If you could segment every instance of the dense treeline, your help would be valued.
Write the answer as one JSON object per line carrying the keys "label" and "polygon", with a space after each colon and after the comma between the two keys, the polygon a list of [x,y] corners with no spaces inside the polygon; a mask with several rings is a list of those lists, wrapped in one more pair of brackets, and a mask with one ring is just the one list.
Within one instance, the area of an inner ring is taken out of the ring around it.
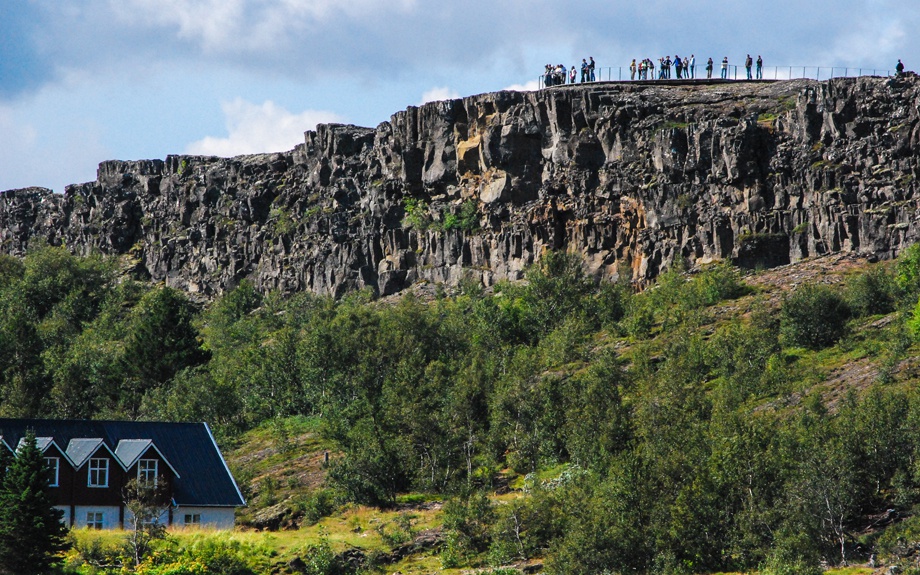
{"label": "dense treeline", "polygon": [[[447,494],[445,566],[544,555],[549,573],[655,572],[685,573],[761,567],[772,573],[806,573],[872,550],[872,536],[858,536],[878,513],[909,515],[920,494],[920,395],[896,368],[908,354],[920,322],[910,313],[920,291],[920,248],[912,249],[894,266],[877,265],[850,277],[844,288],[805,283],[775,307],[723,264],[692,275],[670,272],[644,293],[585,277],[579,258],[551,253],[527,273],[526,283],[500,285],[488,293],[469,283],[456,295],[422,303],[410,295],[386,305],[361,292],[339,301],[303,294],[286,299],[260,295],[246,283],[205,309],[197,309],[181,292],[122,279],[109,259],[73,257],[56,248],[42,248],[20,260],[0,257],[0,368],[4,416],[32,416],[189,419],[208,421],[225,439],[271,418],[314,414],[344,454],[329,470],[332,487],[354,501],[389,506],[399,493],[415,490]],[[824,386],[823,372],[860,360],[879,366],[880,376],[853,380],[841,394]],[[480,494],[494,487],[506,468],[525,477],[526,496],[496,507]]]}

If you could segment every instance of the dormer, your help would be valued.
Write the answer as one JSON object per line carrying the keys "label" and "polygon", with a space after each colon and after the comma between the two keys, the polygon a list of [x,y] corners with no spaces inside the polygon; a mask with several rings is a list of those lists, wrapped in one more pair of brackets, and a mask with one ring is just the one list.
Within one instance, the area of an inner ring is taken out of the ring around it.
{"label": "dormer", "polygon": [[74,438],[69,443],[65,453],[71,460],[75,469],[80,470],[87,465],[87,479],[86,486],[90,488],[108,488],[114,471],[112,461],[124,471],[124,467],[119,459],[104,442],[101,438]]}
{"label": "dormer", "polygon": [[170,462],[150,439],[127,439],[119,441],[114,452],[127,472],[129,480],[136,477],[138,483],[151,484],[155,485],[159,478],[165,478],[167,482],[171,484],[172,480],[181,477]]}
{"label": "dormer", "polygon": [[[51,471],[49,487],[59,487],[61,480],[62,465],[66,464],[72,468],[72,463],[66,454],[51,437],[36,437],[35,440],[37,449],[43,454],[46,464]],[[21,449],[25,442],[25,438],[21,438],[16,448],[17,453]]]}

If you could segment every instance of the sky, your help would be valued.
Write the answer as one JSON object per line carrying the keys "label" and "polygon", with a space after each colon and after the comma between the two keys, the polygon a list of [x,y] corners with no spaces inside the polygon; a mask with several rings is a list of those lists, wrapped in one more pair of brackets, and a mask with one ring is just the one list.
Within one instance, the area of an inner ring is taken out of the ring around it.
{"label": "sky", "polygon": [[920,69],[920,35],[907,33],[920,27],[920,7],[901,0],[445,0],[0,0],[0,191],[38,185],[63,193],[65,185],[95,180],[97,164],[106,160],[164,159],[168,154],[232,155],[290,150],[303,140],[303,133],[321,123],[339,122],[374,127],[398,111],[430,101],[508,89],[534,89],[545,63],[573,65],[592,55],[600,68],[627,66],[632,58],[694,53],[698,59],[727,57],[739,65],[747,54],[762,55],[766,68],[776,65],[891,69],[900,57],[909,70]]}

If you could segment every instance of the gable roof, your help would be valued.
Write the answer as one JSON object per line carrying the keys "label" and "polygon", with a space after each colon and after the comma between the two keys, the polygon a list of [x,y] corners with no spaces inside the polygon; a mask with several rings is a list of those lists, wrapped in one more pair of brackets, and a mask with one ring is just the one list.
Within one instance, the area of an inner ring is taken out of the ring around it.
{"label": "gable roof", "polygon": [[162,453],[150,439],[123,439],[118,442],[115,451],[116,456],[121,460],[123,466],[126,470],[131,468],[148,450],[152,448],[166,464],[177,478],[180,475]]}
{"label": "gable roof", "polygon": [[[90,444],[85,442],[90,438],[97,438],[113,455],[123,468],[123,459],[115,453],[120,442],[142,439],[151,441],[159,453],[177,474],[173,486],[173,498],[178,505],[195,506],[244,506],[245,501],[220,452],[206,423],[142,422],[119,421],[53,420],[0,419],[0,437],[8,444],[17,444],[30,428],[37,436],[54,438],[57,445],[69,445],[65,452],[78,469],[92,453],[85,453]],[[74,452],[84,457],[79,465],[71,454],[71,440],[79,440],[74,446]],[[132,443],[125,443],[122,453],[133,452],[137,446]]]}
{"label": "gable roof", "polygon": [[124,465],[117,457],[110,447],[100,438],[72,438],[68,444],[65,454],[71,461],[75,469],[80,469],[87,460],[97,455],[100,450],[104,449],[124,469]]}
{"label": "gable roof", "polygon": [[[35,440],[37,449],[44,455],[46,455],[48,450],[53,446],[61,456],[62,455],[73,467],[73,462],[64,450],[56,443],[52,437],[36,437]],[[17,443],[16,452],[22,447],[25,441],[25,437],[21,437]]]}

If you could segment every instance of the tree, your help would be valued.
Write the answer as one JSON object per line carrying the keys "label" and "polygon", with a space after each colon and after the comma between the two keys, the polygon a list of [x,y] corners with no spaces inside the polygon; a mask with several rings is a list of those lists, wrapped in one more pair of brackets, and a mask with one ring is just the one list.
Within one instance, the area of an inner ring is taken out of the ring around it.
{"label": "tree", "polygon": [[164,524],[160,522],[160,518],[167,512],[171,503],[167,484],[161,476],[154,481],[148,482],[142,481],[136,478],[129,481],[123,489],[122,495],[124,504],[131,515],[126,518],[127,544],[137,567],[150,552],[154,541],[164,539],[166,535],[166,529]]}
{"label": "tree", "polygon": [[804,284],[783,302],[781,313],[781,334],[785,344],[804,347],[811,349],[819,349],[835,344],[846,332],[846,323],[850,316],[850,310],[842,296],[834,289],[825,285]]}
{"label": "tree", "polygon": [[20,575],[42,574],[50,572],[60,561],[59,554],[68,548],[67,529],[62,523],[63,512],[53,507],[49,491],[50,474],[41,451],[37,448],[34,433],[30,431],[6,470],[0,488],[0,569]]}

